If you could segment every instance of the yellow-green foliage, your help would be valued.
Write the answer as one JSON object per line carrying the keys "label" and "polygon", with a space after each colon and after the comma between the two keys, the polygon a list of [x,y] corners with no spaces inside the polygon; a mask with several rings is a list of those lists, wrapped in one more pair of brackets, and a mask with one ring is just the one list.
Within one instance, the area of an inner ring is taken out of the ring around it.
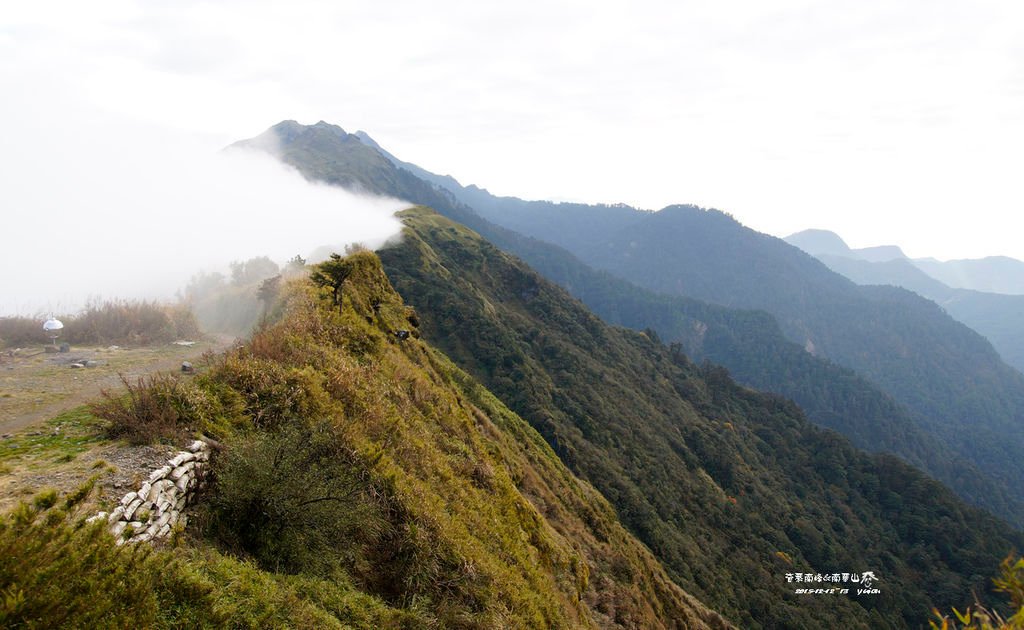
{"label": "yellow-green foliage", "polygon": [[180,565],[170,556],[143,546],[117,547],[102,523],[86,524],[76,511],[91,489],[91,482],[61,501],[55,491],[45,491],[0,519],[0,628],[88,628],[99,627],[120,628],[151,627],[156,625],[158,610],[167,626],[185,618],[217,619],[207,597],[208,591],[179,573]]}
{"label": "yellow-green foliage", "polygon": [[63,499],[54,490],[44,492],[0,518],[0,628],[344,628],[393,629],[426,627],[427,619],[412,612],[395,610],[379,599],[359,591],[342,575],[329,580],[305,576],[285,576],[263,571],[251,563],[223,555],[212,548],[188,548],[154,549],[147,545],[117,546],[102,522],[85,523],[78,508],[91,489],[91,482]]}
{"label": "yellow-green foliage", "polygon": [[1016,558],[1011,555],[1001,563],[999,576],[993,579],[994,590],[1008,594],[1012,611],[1008,618],[979,604],[962,613],[954,608],[953,613],[955,620],[937,610],[933,611],[938,621],[929,621],[930,627],[935,630],[1024,630],[1024,557]]}
{"label": "yellow-green foliage", "polygon": [[242,400],[237,391],[207,377],[184,379],[174,375],[161,373],[145,377],[138,377],[134,383],[122,375],[123,392],[103,391],[101,400],[89,406],[91,413],[106,421],[105,430],[110,437],[126,439],[135,444],[143,444],[161,440],[174,441],[186,438],[192,433],[199,432],[219,437],[244,420]]}
{"label": "yellow-green foliage", "polygon": [[[228,356],[210,375],[240,390],[259,434],[290,441],[284,427],[330,422],[342,447],[352,450],[345,479],[364,478],[365,490],[349,504],[364,519],[342,540],[335,540],[336,559],[288,567],[301,576],[339,570],[391,604],[429,616],[439,627],[572,627],[602,624],[649,627],[721,622],[670,582],[649,553],[618,524],[613,509],[590,487],[571,475],[537,433],[444,357],[415,338],[415,315],[392,289],[374,254],[362,252],[331,261],[335,274],[313,274],[314,282],[293,283],[282,288],[284,306],[280,320],[257,331],[247,347]],[[259,485],[286,488],[294,482],[280,476]],[[235,486],[244,475],[216,492],[240,492]],[[297,492],[272,491],[260,495],[297,496]],[[258,546],[247,550],[268,565]],[[219,515],[221,530],[233,509]],[[402,329],[411,332],[404,340],[395,334]]]}

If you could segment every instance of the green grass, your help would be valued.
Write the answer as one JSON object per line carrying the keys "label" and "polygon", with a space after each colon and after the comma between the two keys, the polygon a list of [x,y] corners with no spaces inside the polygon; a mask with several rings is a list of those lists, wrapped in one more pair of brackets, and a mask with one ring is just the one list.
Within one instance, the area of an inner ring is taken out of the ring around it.
{"label": "green grass", "polygon": [[29,457],[37,457],[58,461],[70,461],[96,444],[104,441],[100,433],[99,420],[84,407],[79,407],[65,412],[44,423],[21,432],[0,444],[0,462],[6,462]]}

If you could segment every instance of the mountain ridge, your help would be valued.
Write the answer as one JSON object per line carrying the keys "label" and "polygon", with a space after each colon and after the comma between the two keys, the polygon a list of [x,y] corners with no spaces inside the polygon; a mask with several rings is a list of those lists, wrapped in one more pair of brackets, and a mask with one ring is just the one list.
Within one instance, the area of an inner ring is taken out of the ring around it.
{"label": "mountain ridge", "polygon": [[[421,179],[391,162],[394,173],[383,179],[375,179],[364,169],[351,169],[352,155],[336,162],[335,153],[355,151],[350,142],[316,149],[325,153],[293,152],[283,158],[312,179],[324,164],[359,179],[362,189],[397,197],[400,193],[388,183],[402,177],[414,179],[418,186],[405,198],[437,208],[442,214],[476,230],[503,249],[516,253],[587,301],[609,320],[641,329],[654,326],[670,341],[681,340],[689,353],[695,351],[730,366],[750,384],[780,390],[807,405],[815,414],[815,422],[850,434],[860,446],[874,450],[888,450],[926,468],[937,477],[955,486],[961,495],[988,508],[1017,523],[1024,523],[1024,503],[1010,497],[1009,491],[977,472],[971,464],[947,453],[949,447],[922,433],[905,411],[868,383],[843,375],[825,361],[811,357],[782,337],[774,323],[751,324],[759,320],[694,301],[683,303],[655,295],[602,272],[593,272],[566,250],[492,224],[458,201],[455,195]],[[710,334],[696,334],[692,326],[703,327],[710,323]],[[608,206],[608,213],[628,212],[628,207]],[[878,430],[882,425],[893,429],[889,435]]]}
{"label": "mountain ridge", "polygon": [[[408,228],[401,244],[379,252],[394,285],[421,309],[423,332],[535,426],[569,466],[596,485],[611,500],[630,527],[664,561],[684,587],[746,627],[784,618],[791,627],[825,627],[831,611],[790,608],[784,591],[776,591],[765,568],[779,550],[797,564],[846,563],[844,553],[866,558],[870,544],[850,533],[864,529],[920,542],[928,527],[918,502],[938,497],[958,503],[946,489],[888,456],[863,456],[847,446],[844,438],[809,426],[791,403],[735,386],[720,367],[700,368],[647,334],[608,327],[576,301],[518,261],[434,212],[420,208],[401,213]],[[850,500],[873,517],[844,512],[841,535],[815,507],[813,524],[798,525],[801,510],[832,492],[817,485],[819,473],[841,487],[843,496],[863,496],[846,483],[861,473],[884,475],[886,487],[904,498],[874,514],[884,493]],[[893,617],[843,609],[845,626],[889,627]],[[759,588],[782,600],[775,605],[748,597]],[[828,462],[841,462],[845,482],[824,472]],[[934,581],[904,573],[899,561],[886,571],[901,573],[900,581]],[[978,511],[971,527],[999,523]],[[915,527],[895,523],[916,512]],[[816,453],[808,469],[803,451]],[[899,605],[880,603],[890,615]],[[904,557],[904,552],[892,550],[890,558]],[[805,507],[791,499],[799,492]],[[818,533],[798,533],[804,525]],[[834,546],[841,537],[845,552]],[[787,471],[789,461],[800,471]],[[921,485],[909,496],[905,489]]]}
{"label": "mountain ridge", "polygon": [[1024,372],[1024,296],[1001,293],[990,293],[968,289],[951,287],[927,274],[921,267],[920,262],[901,257],[880,263],[858,255],[858,250],[852,250],[847,254],[826,253],[813,243],[808,244],[805,238],[798,238],[790,244],[799,245],[804,243],[807,253],[815,256],[833,270],[861,285],[892,285],[907,289],[939,304],[954,318],[980,333],[991,342],[1004,360],[1019,371]]}

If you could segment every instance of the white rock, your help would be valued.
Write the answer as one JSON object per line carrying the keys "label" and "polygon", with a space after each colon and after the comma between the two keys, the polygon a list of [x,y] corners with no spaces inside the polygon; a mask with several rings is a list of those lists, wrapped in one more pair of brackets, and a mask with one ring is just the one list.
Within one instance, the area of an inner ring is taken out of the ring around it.
{"label": "white rock", "polygon": [[134,534],[138,534],[143,528],[144,524],[138,521],[132,521],[127,523],[127,525],[132,527]]}
{"label": "white rock", "polygon": [[177,511],[181,511],[185,506],[187,502],[185,496],[181,496],[176,502],[173,509]]}
{"label": "white rock", "polygon": [[194,441],[187,447],[189,451],[194,453],[206,449],[207,447],[206,443],[200,440]]}
{"label": "white rock", "polygon": [[171,512],[166,512],[160,516],[160,518],[155,522],[158,526],[162,527],[168,523],[171,519]]}
{"label": "white rock", "polygon": [[108,523],[113,523],[119,520],[123,517],[125,511],[125,507],[118,505],[110,514],[108,518]]}
{"label": "white rock", "polygon": [[125,520],[131,519],[135,514],[137,510],[144,502],[140,499],[136,499],[125,508],[124,515]]}
{"label": "white rock", "polygon": [[142,483],[137,493],[141,497],[145,497],[149,495],[151,488],[151,483],[147,481]]}
{"label": "white rock", "polygon": [[195,462],[188,462],[174,469],[170,474],[170,478],[176,480],[180,479],[184,475],[190,471],[195,467]]}
{"label": "white rock", "polygon": [[135,543],[139,543],[148,542],[152,537],[148,532],[132,538],[131,542]]}
{"label": "white rock", "polygon": [[156,536],[160,538],[166,537],[170,533],[171,529],[171,524],[165,524],[159,531]]}
{"label": "white rock", "polygon": [[121,534],[126,527],[127,523],[123,521],[117,521],[110,529],[111,533],[116,537],[120,537]]}
{"label": "white rock", "polygon": [[196,455],[190,452],[185,451],[178,453],[175,457],[168,461],[168,465],[173,467],[177,467],[187,462],[192,461],[196,459]]}
{"label": "white rock", "polygon": [[188,485],[192,478],[190,475],[185,475],[178,479],[175,485],[177,490],[182,493],[186,492],[188,488]]}
{"label": "white rock", "polygon": [[195,453],[195,460],[197,461],[204,462],[209,460],[209,452],[205,450]]}
{"label": "white rock", "polygon": [[92,522],[103,519],[107,519],[108,513],[103,511],[100,511],[95,515],[87,519],[86,518],[86,522]]}
{"label": "white rock", "polygon": [[137,497],[137,493],[133,491],[128,493],[122,498],[120,502],[122,506],[127,506],[133,502]]}
{"label": "white rock", "polygon": [[169,466],[164,466],[160,468],[155,470],[150,474],[149,479],[149,483],[154,483],[163,478],[171,472],[172,468]]}
{"label": "white rock", "polygon": [[150,536],[151,537],[155,535],[159,530],[161,526],[156,523],[152,523],[147,529],[144,535]]}

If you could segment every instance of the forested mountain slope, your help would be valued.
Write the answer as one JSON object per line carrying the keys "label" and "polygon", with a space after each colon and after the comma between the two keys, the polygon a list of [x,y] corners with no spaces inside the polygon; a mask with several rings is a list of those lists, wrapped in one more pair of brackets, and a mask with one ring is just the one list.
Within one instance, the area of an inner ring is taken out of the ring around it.
{"label": "forested mountain slope", "polygon": [[[570,467],[597,487],[614,504],[624,522],[653,550],[683,587],[745,627],[915,627],[923,622],[931,605],[942,601],[969,602],[971,588],[985,588],[975,577],[1024,540],[1002,522],[963,503],[938,483],[892,457],[866,455],[838,435],[812,427],[791,402],[736,386],[721,368],[695,366],[679,351],[664,346],[644,334],[608,326],[563,291],[467,229],[423,208],[403,213],[408,228],[402,243],[379,253],[392,282],[420,312],[424,334],[537,428]],[[890,576],[880,597],[801,599],[785,581],[786,572],[869,571]]]}
{"label": "forested mountain slope", "polygon": [[891,285],[905,288],[939,304],[953,317],[984,336],[1007,363],[1020,371],[1024,371],[1024,295],[1013,295],[950,287],[922,271],[918,261],[911,260],[901,255],[884,261],[865,260],[862,250],[851,250],[835,233],[825,232],[830,238],[817,231],[809,230],[789,236],[785,240],[819,259],[834,271],[861,285]]}
{"label": "forested mountain slope", "polygon": [[815,355],[852,369],[910,409],[922,428],[946,443],[1003,487],[1017,501],[1024,500],[1024,421],[1024,376],[1003,362],[987,339],[951,318],[931,301],[894,287],[860,287],[783,241],[746,228],[725,213],[688,206],[672,206],[653,213],[620,206],[584,206],[494,197],[476,187],[459,187],[450,192],[480,211],[485,218],[529,236],[563,246],[586,263],[655,292],[689,297],[728,307],[764,310],[776,317],[785,335]]}

